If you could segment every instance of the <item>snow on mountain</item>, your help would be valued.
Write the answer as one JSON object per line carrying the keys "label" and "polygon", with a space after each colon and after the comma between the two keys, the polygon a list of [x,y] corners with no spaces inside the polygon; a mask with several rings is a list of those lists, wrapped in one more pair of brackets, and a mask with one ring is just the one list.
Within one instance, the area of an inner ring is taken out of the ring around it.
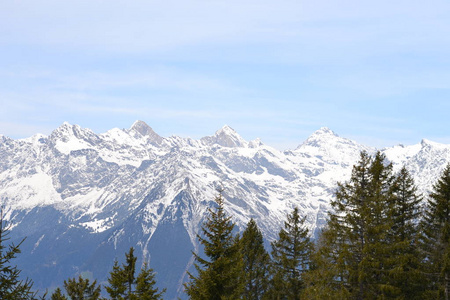
{"label": "snow on mountain", "polygon": [[61,126],[52,132],[50,138],[54,143],[54,147],[60,152],[66,155],[73,151],[84,149],[88,149],[92,148],[98,140],[98,136],[93,132],[89,129],[84,129],[77,125],[71,125],[65,121]]}
{"label": "snow on mountain", "polygon": [[164,139],[156,133],[153,130],[153,129],[144,122],[137,120],[127,132],[134,137],[138,139],[145,138],[147,139],[148,143],[149,143],[156,146],[161,146],[164,141]]}
{"label": "snow on mountain", "polygon": [[385,149],[383,151],[386,155],[387,159],[393,162],[394,170],[399,170],[404,165],[410,171],[414,178],[420,192],[425,195],[431,190],[433,185],[446,166],[450,161],[450,145],[442,144],[423,139],[420,144],[408,146],[401,145]]}
{"label": "snow on mountain", "polygon": [[201,139],[206,145],[212,145],[216,144],[225,147],[247,147],[247,143],[235,130],[230,127],[226,125],[225,126],[220,129],[221,130],[216,131],[215,135],[210,137],[205,137]]}
{"label": "snow on mountain", "polygon": [[[137,253],[157,271],[159,284],[168,288],[167,299],[183,298],[181,284],[186,278],[185,270],[192,266],[191,250],[198,249],[197,235],[208,207],[212,204],[217,187],[224,187],[225,207],[241,230],[251,217],[256,220],[267,240],[274,239],[288,212],[297,206],[306,217],[308,226],[313,233],[324,224],[337,181],[346,181],[362,150],[372,153],[376,150],[339,136],[327,128],[319,129],[293,151],[282,152],[264,144],[258,139],[248,142],[229,126],[224,126],[213,135],[196,140],[174,136],[163,138],[144,122],[138,120],[128,129],[113,129],[101,134],[65,122],[48,136],[36,135],[28,139],[14,140],[0,135],[0,198],[5,209],[5,217],[13,226],[13,233],[18,239],[27,236],[20,262],[26,267],[24,273],[34,279],[37,287],[45,288],[60,285],[62,280],[81,272],[90,272],[101,281],[105,279],[115,258],[121,259],[130,246],[136,247]],[[450,161],[450,146],[424,140],[419,145],[397,146],[382,150],[397,172],[404,164],[414,176],[421,192],[427,193],[445,165]]]}

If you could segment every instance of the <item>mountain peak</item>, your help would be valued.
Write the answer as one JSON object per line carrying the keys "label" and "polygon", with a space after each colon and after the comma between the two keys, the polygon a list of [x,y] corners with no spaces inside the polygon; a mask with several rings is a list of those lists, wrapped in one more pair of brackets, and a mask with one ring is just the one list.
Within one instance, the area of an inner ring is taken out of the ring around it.
{"label": "mountain peak", "polygon": [[129,130],[129,131],[133,136],[137,138],[142,137],[149,137],[151,145],[152,144],[160,146],[164,139],[155,132],[153,130],[148,124],[143,121],[139,120],[138,120],[133,123],[133,124]]}
{"label": "mountain peak", "polygon": [[318,130],[317,130],[312,134],[315,135],[328,135],[339,136],[336,133],[327,127],[322,127]]}
{"label": "mountain peak", "polygon": [[246,147],[248,143],[237,133],[234,129],[227,125],[224,125],[222,128],[216,131],[214,136],[205,137],[201,139],[203,141],[210,145],[215,144],[217,144],[226,147]]}
{"label": "mountain peak", "polygon": [[152,128],[146,123],[145,122],[140,120],[136,120],[130,128],[130,131],[133,130],[139,133],[144,136],[151,132],[153,132]]}
{"label": "mountain peak", "polygon": [[422,147],[428,147],[441,148],[447,146],[444,144],[442,144],[438,142],[433,141],[426,139],[422,139],[420,144],[421,144]]}
{"label": "mountain peak", "polygon": [[75,125],[73,125],[66,121],[64,121],[59,127],[54,130],[59,131],[63,131],[73,127]]}
{"label": "mountain peak", "polygon": [[93,134],[92,130],[91,130],[87,128],[83,128],[80,126],[76,124],[70,124],[69,122],[65,121],[57,128],[53,131],[51,135],[55,136],[74,136],[78,138],[80,138],[84,135],[89,134],[87,135]]}
{"label": "mountain peak", "polygon": [[227,125],[224,125],[221,129],[217,130],[215,134],[216,136],[224,134],[229,135],[238,135],[236,131],[234,129]]}
{"label": "mountain peak", "polygon": [[260,138],[256,138],[256,139],[249,142],[249,147],[252,148],[258,148],[259,146],[263,146],[263,144]]}
{"label": "mountain peak", "polygon": [[352,143],[351,141],[340,137],[337,134],[327,127],[321,127],[321,128],[317,130],[310,136],[299,146],[298,146],[296,150],[300,149],[303,147],[307,146],[319,148],[324,147],[329,147],[325,145],[328,145],[345,142],[343,143]]}
{"label": "mountain peak", "polygon": [[52,132],[51,136],[65,139],[66,138],[69,136],[74,136],[77,128],[77,125],[73,125],[65,121],[57,128]]}

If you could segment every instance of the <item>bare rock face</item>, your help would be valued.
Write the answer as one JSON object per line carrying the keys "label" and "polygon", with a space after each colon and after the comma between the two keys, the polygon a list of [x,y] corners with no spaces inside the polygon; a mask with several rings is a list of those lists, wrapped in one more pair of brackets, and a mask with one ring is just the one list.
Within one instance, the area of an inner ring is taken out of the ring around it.
{"label": "bare rock face", "polygon": [[[81,273],[91,275],[100,282],[105,281],[116,257],[120,261],[131,246],[135,247],[140,264],[146,261],[157,271],[157,280],[160,287],[167,287],[166,299],[186,298],[182,290],[182,283],[187,279],[185,271],[193,267],[191,251],[198,249],[197,235],[208,208],[212,203],[218,186],[224,186],[225,208],[241,230],[251,217],[256,220],[267,241],[274,239],[288,212],[297,206],[305,217],[312,235],[325,224],[328,210],[338,181],[346,181],[362,150],[372,153],[376,150],[339,136],[326,127],[315,132],[295,150],[281,152],[262,143],[259,139],[247,142],[229,126],[224,126],[213,135],[197,140],[178,137],[162,138],[144,122],[136,121],[130,129],[112,129],[105,133],[97,134],[90,130],[65,123],[48,136],[36,135],[27,139],[15,140],[0,135],[0,198],[6,220],[12,225],[11,237],[16,241],[27,237],[17,261],[24,275],[34,279],[36,288],[43,290],[62,285],[63,280]],[[450,146],[424,140],[420,144],[409,146],[396,146],[382,150],[398,171],[404,164],[415,178],[420,190],[426,194],[450,159]]]}
{"label": "bare rock face", "polygon": [[146,137],[148,140],[150,144],[157,146],[161,146],[164,140],[163,138],[153,131],[153,129],[148,125],[145,122],[138,120],[132,126],[129,130],[129,133],[135,137],[135,138],[139,138]]}

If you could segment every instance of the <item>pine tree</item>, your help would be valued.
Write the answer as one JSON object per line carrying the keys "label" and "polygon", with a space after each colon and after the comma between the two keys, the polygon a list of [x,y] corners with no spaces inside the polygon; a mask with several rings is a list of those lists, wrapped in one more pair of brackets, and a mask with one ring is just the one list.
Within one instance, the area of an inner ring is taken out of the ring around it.
{"label": "pine tree", "polygon": [[60,288],[59,287],[52,293],[51,298],[51,300],[67,300],[66,296],[62,294],[62,292]]}
{"label": "pine tree", "polygon": [[155,276],[153,269],[149,267],[147,263],[145,263],[141,270],[136,280],[136,299],[143,300],[156,300],[163,299],[162,295],[165,291],[165,289],[160,292],[159,289],[155,287],[156,283]]}
{"label": "pine tree", "polygon": [[125,299],[127,288],[125,272],[123,270],[122,265],[121,267],[116,259],[114,262],[113,269],[110,273],[108,280],[109,285],[105,287],[105,288],[111,299],[116,300],[120,300]]}
{"label": "pine tree", "polygon": [[271,288],[269,292],[269,297],[276,299],[282,299],[295,300],[300,299],[301,292],[304,287],[303,275],[309,270],[311,261],[312,244],[308,235],[309,231],[304,225],[305,217],[301,218],[297,207],[291,213],[287,215],[287,221],[285,221],[284,226],[280,231],[277,240],[272,243],[273,276],[271,282]]}
{"label": "pine tree", "polygon": [[77,281],[74,277],[64,281],[64,287],[68,296],[69,296],[71,300],[95,300],[100,299],[101,288],[97,283],[95,279],[92,285],[88,279],[83,279],[80,275]]}
{"label": "pine tree", "polygon": [[12,244],[7,247],[5,244],[10,238],[8,237],[10,230],[3,218],[3,209],[0,207],[0,299],[34,299],[37,294],[31,291],[33,283],[30,279],[23,280],[19,279],[21,271],[15,266],[11,265],[11,261],[21,252],[20,247],[24,240],[24,239],[16,245]]}
{"label": "pine tree", "polygon": [[394,202],[395,176],[392,170],[392,164],[385,163],[385,156],[378,151],[373,159],[369,169],[371,178],[368,189],[369,193],[369,197],[365,207],[366,213],[362,215],[366,218],[366,242],[363,249],[364,257],[361,263],[360,276],[365,277],[367,284],[367,295],[370,297],[378,297],[383,298],[400,293],[399,288],[390,284],[388,277],[390,271],[394,266],[391,259],[392,255],[391,249],[392,245],[388,234],[390,229],[393,225],[393,221],[390,215],[393,210]]}
{"label": "pine tree", "polygon": [[134,256],[134,249],[135,248],[131,247],[128,253],[125,254],[126,258],[126,263],[122,266],[123,278],[125,279],[125,283],[127,288],[125,296],[125,299],[131,299],[133,294],[134,294],[133,287],[136,282],[135,276],[136,264],[137,257]]}
{"label": "pine tree", "polygon": [[159,292],[158,288],[155,288],[156,281],[155,278],[155,274],[151,268],[145,262],[137,277],[135,276],[136,270],[136,262],[137,258],[134,254],[134,249],[132,246],[127,254],[125,254],[126,258],[126,262],[120,266],[117,260],[114,262],[113,269],[110,273],[108,280],[109,285],[105,288],[112,300],[119,300],[162,299],[161,297],[165,290]]}
{"label": "pine tree", "polygon": [[202,299],[206,300],[215,299],[239,299],[242,293],[243,287],[241,276],[242,270],[242,259],[239,252],[239,241],[232,233],[234,226],[231,217],[227,216],[224,210],[222,191],[219,191],[219,195],[215,199],[216,209],[208,209],[209,214],[206,221],[202,227],[203,236],[197,235],[200,242],[204,247],[204,252],[208,259],[204,259],[194,252],[193,254],[196,260],[195,267],[198,273],[196,277],[189,272],[190,282],[185,285],[186,293],[193,299]]}
{"label": "pine tree", "polygon": [[336,287],[341,290],[339,294],[349,294],[351,298],[359,299],[380,298],[386,297],[387,293],[392,293],[396,288],[388,283],[388,270],[393,267],[390,260],[388,231],[392,224],[390,216],[393,204],[394,177],[392,173],[392,165],[384,163],[385,157],[379,152],[372,159],[366,152],[362,152],[359,163],[353,167],[350,181],[343,183],[339,183],[335,198],[331,203],[334,210],[329,216],[328,227],[329,232],[328,237],[333,239],[333,243],[326,243],[330,246],[328,258],[330,262],[335,264],[336,269],[335,279]]}
{"label": "pine tree", "polygon": [[428,273],[432,283],[428,296],[438,299],[449,299],[450,287],[450,163],[444,170],[441,177],[433,187],[433,191],[428,197],[422,225],[422,249],[425,255],[425,272]]}
{"label": "pine tree", "polygon": [[416,187],[413,179],[404,166],[397,175],[395,181],[390,216],[392,225],[388,232],[389,248],[389,261],[388,265],[390,268],[388,275],[388,281],[390,286],[395,287],[391,292],[386,295],[390,297],[402,297],[406,299],[423,299],[421,294],[424,281],[420,267],[421,255],[418,246],[418,239],[419,235],[418,222],[420,218],[420,205],[422,198],[418,196]]}
{"label": "pine tree", "polygon": [[367,222],[363,216],[367,210],[366,208],[369,197],[369,183],[371,179],[369,170],[371,162],[371,159],[367,153],[363,151],[360,158],[359,164],[354,166],[351,175],[350,181],[342,184],[338,182],[338,188],[336,194],[336,199],[330,202],[335,212],[330,214],[328,225],[332,233],[331,236],[336,236],[336,249],[332,249],[339,270],[338,272],[340,276],[337,279],[340,283],[339,287],[345,289],[357,299],[363,299],[366,283],[362,276],[359,276],[359,268],[364,256],[363,250],[366,242],[367,228]]}
{"label": "pine tree", "polygon": [[242,235],[240,242],[240,246],[243,260],[243,273],[245,288],[244,286],[243,299],[250,300],[257,300],[262,298],[268,287],[268,270],[270,262],[270,257],[264,247],[264,243],[263,236],[256,223],[252,218],[248,223],[246,228]]}
{"label": "pine tree", "polygon": [[339,254],[337,251],[343,247],[335,246],[339,244],[338,238],[328,227],[324,227],[321,231],[315,245],[314,250],[311,256],[311,263],[310,270],[304,274],[305,288],[302,293],[302,299],[320,300],[325,299],[331,299],[340,300],[349,299],[350,295],[347,289],[342,288],[343,279],[342,270],[342,264],[339,260]]}

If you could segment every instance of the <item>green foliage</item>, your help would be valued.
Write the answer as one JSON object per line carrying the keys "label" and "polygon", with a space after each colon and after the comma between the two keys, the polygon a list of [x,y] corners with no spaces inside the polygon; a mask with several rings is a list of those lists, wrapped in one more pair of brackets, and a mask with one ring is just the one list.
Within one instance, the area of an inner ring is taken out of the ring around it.
{"label": "green foliage", "polygon": [[216,209],[208,209],[209,213],[208,217],[202,228],[203,236],[198,235],[198,239],[204,247],[204,252],[208,259],[204,259],[194,252],[193,254],[196,260],[195,267],[198,273],[196,277],[189,272],[190,282],[185,285],[186,293],[193,299],[238,299],[243,291],[242,270],[242,258],[239,251],[239,240],[232,233],[234,225],[231,221],[231,217],[227,216],[224,210],[222,193],[221,190],[215,199]]}
{"label": "green foliage", "polygon": [[305,218],[300,217],[298,208],[295,208],[292,213],[287,215],[287,221],[285,221],[284,226],[280,231],[278,236],[278,240],[272,242],[272,260],[273,264],[272,273],[271,288],[269,292],[270,297],[276,299],[300,299],[300,295],[304,286],[303,276],[309,270],[311,261],[312,243],[308,236],[309,230],[304,226]]}
{"label": "green foliage", "polygon": [[243,272],[244,284],[243,299],[253,300],[262,299],[268,287],[268,270],[270,262],[270,257],[264,247],[263,236],[256,223],[252,218],[248,223],[246,228],[242,235],[240,242],[240,246],[243,260]]}
{"label": "green foliage", "polygon": [[443,172],[441,177],[434,186],[434,188],[428,199],[421,228],[423,233],[421,239],[421,245],[425,255],[424,265],[425,271],[432,282],[428,289],[428,295],[437,299],[449,299],[450,287],[450,194],[450,163]]}
{"label": "green foliage", "polygon": [[329,252],[322,255],[328,266],[322,266],[331,269],[336,268],[333,275],[333,288],[340,294],[349,294],[352,298],[359,299],[385,297],[387,293],[397,292],[397,288],[389,284],[387,270],[391,269],[390,252],[390,242],[388,236],[388,231],[392,225],[391,213],[394,201],[394,186],[395,178],[390,164],[385,164],[383,154],[377,153],[373,159],[366,152],[362,152],[359,163],[353,167],[351,178],[348,182],[338,184],[335,200],[331,202],[334,212],[330,214],[327,238],[332,240],[324,243],[329,248],[323,248],[319,250]]}
{"label": "green foliage", "polygon": [[155,274],[153,270],[149,267],[147,263],[145,263],[140,272],[136,280],[136,290],[135,294],[136,296],[132,299],[149,300],[154,300],[163,299],[162,296],[165,291],[165,289],[159,293],[158,288],[155,288],[156,281],[155,278]]}
{"label": "green foliage", "polygon": [[417,189],[411,176],[404,166],[397,175],[393,187],[393,197],[391,198],[390,213],[389,215],[391,220],[387,238],[389,243],[389,254],[386,266],[389,266],[386,280],[389,286],[394,287],[393,289],[385,291],[385,296],[390,298],[401,297],[408,299],[423,299],[422,293],[425,279],[420,269],[420,265],[423,258],[419,249],[418,244],[419,234],[418,221],[420,217],[420,203],[422,199],[417,194]]}
{"label": "green foliage", "polygon": [[350,297],[348,290],[342,287],[342,280],[343,276],[342,271],[342,266],[336,245],[339,241],[336,235],[327,227],[322,229],[320,236],[316,242],[316,246],[311,256],[311,263],[310,270],[303,275],[303,278],[305,282],[305,288],[302,292],[302,299],[349,299]]}
{"label": "green foliage", "polygon": [[64,281],[64,287],[68,296],[72,300],[96,300],[100,298],[101,288],[97,283],[95,279],[92,285],[88,279],[84,279],[79,275],[78,280],[74,278],[70,278]]}
{"label": "green foliage", "polygon": [[0,209],[0,299],[8,300],[21,299],[35,299],[36,293],[31,291],[33,283],[30,279],[22,280],[20,278],[21,271],[15,266],[11,265],[12,261],[20,252],[20,246],[24,240],[23,240],[17,245],[12,244],[5,247],[6,242],[11,238],[8,237],[10,230],[3,218],[3,209]]}
{"label": "green foliage", "polygon": [[123,266],[122,270],[124,279],[125,279],[126,284],[127,288],[127,298],[130,299],[132,294],[133,294],[133,286],[136,282],[135,276],[136,264],[137,257],[134,256],[134,249],[135,248],[131,247],[128,253],[125,254],[126,258],[126,262]]}
{"label": "green foliage", "polygon": [[160,292],[155,287],[156,282],[155,278],[155,274],[151,268],[145,262],[137,277],[135,277],[136,267],[136,262],[137,258],[134,254],[134,249],[131,247],[128,253],[125,254],[126,258],[126,262],[120,266],[117,260],[114,262],[113,269],[110,273],[108,280],[109,285],[105,288],[111,299],[124,300],[139,300],[162,299],[162,294],[166,291],[164,290]]}
{"label": "green foliage", "polygon": [[111,299],[116,300],[120,300],[125,299],[125,297],[127,289],[127,279],[124,272],[123,267],[119,265],[117,260],[114,261],[113,269],[110,273],[108,280],[109,285],[105,287],[105,289],[111,298]]}
{"label": "green foliage", "polygon": [[329,298],[343,299],[347,298],[362,299],[421,299],[424,281],[420,267],[422,256],[417,246],[418,240],[418,231],[417,221],[420,216],[420,199],[412,178],[404,167],[397,175],[393,174],[392,165],[386,163],[384,155],[379,152],[373,157],[362,151],[359,163],[353,167],[351,178],[348,182],[338,184],[335,199],[330,203],[335,211],[329,214],[329,221],[318,242],[313,258],[313,265],[307,279],[308,286],[306,290],[309,298]]}
{"label": "green foliage", "polygon": [[58,287],[53,293],[51,296],[51,300],[67,300],[66,296],[62,294],[62,292],[60,288]]}

